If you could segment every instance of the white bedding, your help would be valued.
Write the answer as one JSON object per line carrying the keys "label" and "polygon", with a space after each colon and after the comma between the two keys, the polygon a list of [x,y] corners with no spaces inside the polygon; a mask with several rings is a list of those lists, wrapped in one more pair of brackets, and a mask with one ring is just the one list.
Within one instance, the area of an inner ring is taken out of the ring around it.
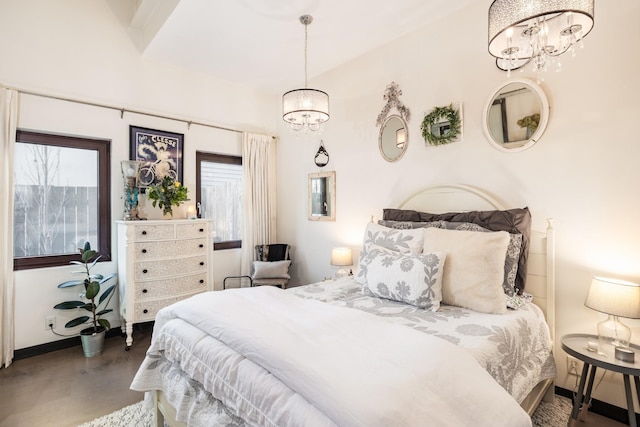
{"label": "white bedding", "polygon": [[[197,399],[207,399],[237,425],[242,423],[234,417],[239,416],[249,425],[349,425],[444,425],[529,426],[531,420],[513,399],[487,372],[470,353],[444,340],[369,313],[300,298],[291,292],[269,287],[201,294],[162,310],[156,320],[152,344],[131,387],[137,391],[163,389],[183,420],[191,417],[191,424],[198,425],[207,417],[198,418]],[[343,288],[335,287],[334,292],[351,293],[348,282]],[[201,384],[215,399],[202,396]],[[304,287],[312,295],[314,287]]]}

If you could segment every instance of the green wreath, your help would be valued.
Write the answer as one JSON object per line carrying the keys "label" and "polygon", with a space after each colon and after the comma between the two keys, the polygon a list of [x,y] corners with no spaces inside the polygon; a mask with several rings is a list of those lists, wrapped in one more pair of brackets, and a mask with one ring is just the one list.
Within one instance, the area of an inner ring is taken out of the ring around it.
{"label": "green wreath", "polygon": [[[460,134],[461,123],[458,111],[450,104],[449,106],[441,107],[436,107],[427,115],[424,118],[421,125],[421,129],[422,135],[426,142],[431,145],[437,146],[450,143]],[[448,122],[449,128],[439,135],[434,134],[432,131],[433,127],[439,123],[443,123],[444,122]]]}

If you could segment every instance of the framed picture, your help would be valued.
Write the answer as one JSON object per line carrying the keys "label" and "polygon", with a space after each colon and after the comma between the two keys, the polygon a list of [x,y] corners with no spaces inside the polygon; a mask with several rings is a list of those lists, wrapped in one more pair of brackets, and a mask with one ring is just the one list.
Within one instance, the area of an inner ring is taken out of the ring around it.
{"label": "framed picture", "polygon": [[130,159],[140,161],[139,181],[138,183],[140,187],[147,187],[161,181],[166,175],[175,180],[181,182],[183,181],[183,148],[184,135],[180,134],[134,126],[130,125]]}

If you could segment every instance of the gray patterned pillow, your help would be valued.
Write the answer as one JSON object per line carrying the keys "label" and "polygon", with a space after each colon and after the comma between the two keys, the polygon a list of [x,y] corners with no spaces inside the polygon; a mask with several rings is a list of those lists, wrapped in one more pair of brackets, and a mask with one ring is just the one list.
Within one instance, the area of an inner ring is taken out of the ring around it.
{"label": "gray patterned pillow", "polygon": [[431,227],[444,228],[445,221],[418,222],[406,221],[384,220],[378,220],[378,224],[389,228],[398,229],[411,229],[426,228]]}
{"label": "gray patterned pillow", "polygon": [[365,230],[363,244],[357,269],[354,279],[357,282],[364,285],[365,281],[366,268],[372,259],[377,253],[369,254],[371,246],[376,246],[378,251],[382,250],[403,253],[421,253],[423,244],[423,231],[420,229],[415,230],[393,229],[373,223],[368,223]]}
{"label": "gray patterned pillow", "polygon": [[363,289],[364,294],[406,303],[428,310],[435,311],[439,309],[442,296],[442,283],[445,255],[441,253],[417,254],[404,254],[382,250],[372,247],[370,252],[372,255],[366,271]]}

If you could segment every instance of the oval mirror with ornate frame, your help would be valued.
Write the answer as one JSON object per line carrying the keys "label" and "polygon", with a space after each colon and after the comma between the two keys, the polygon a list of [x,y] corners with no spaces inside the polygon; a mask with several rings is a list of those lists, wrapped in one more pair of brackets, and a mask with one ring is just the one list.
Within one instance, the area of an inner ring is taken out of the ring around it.
{"label": "oval mirror with ornate frame", "polygon": [[386,161],[393,162],[398,160],[405,154],[409,136],[406,122],[403,118],[397,115],[392,115],[387,117],[380,129],[379,138],[379,149],[382,156]]}
{"label": "oval mirror with ornate frame", "polygon": [[[397,83],[391,82],[385,89],[383,97],[387,102],[377,118],[377,124],[380,128],[378,142],[379,150],[383,158],[387,161],[394,162],[402,158],[407,149],[409,141],[409,136],[407,123],[410,117],[410,110],[400,101],[399,96],[403,94]],[[392,108],[396,108],[399,114],[388,115]]]}
{"label": "oval mirror with ornate frame", "polygon": [[549,118],[550,106],[543,89],[537,84],[527,79],[512,79],[500,85],[492,94],[488,100],[483,111],[483,127],[487,137],[494,147],[502,151],[511,152],[517,152],[527,149],[537,142],[546,128]]}

